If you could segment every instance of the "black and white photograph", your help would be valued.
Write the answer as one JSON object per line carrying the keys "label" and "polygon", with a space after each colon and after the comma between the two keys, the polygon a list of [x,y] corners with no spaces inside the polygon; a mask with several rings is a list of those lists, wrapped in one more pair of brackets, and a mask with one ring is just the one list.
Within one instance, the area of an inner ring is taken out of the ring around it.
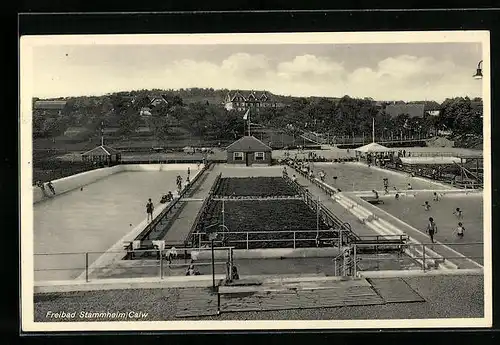
{"label": "black and white photograph", "polygon": [[72,35],[22,36],[20,41],[21,95],[21,235],[22,327],[24,331],[161,330],[224,330],[490,327],[492,322],[490,107],[490,39],[488,31],[399,32],[115,35]]}

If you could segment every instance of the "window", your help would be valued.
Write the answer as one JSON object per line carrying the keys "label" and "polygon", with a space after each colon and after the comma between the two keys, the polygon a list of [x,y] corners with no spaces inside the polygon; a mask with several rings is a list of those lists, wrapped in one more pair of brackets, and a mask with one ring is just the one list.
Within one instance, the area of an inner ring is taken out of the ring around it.
{"label": "window", "polygon": [[242,161],[243,159],[243,152],[235,152],[234,151],[233,156],[234,161]]}
{"label": "window", "polygon": [[255,152],[255,159],[256,161],[263,160],[264,160],[265,156],[265,153],[263,152]]}

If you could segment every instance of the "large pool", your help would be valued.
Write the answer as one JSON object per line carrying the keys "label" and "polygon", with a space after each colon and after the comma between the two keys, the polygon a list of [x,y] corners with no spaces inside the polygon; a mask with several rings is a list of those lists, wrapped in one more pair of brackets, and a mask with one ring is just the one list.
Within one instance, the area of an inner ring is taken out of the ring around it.
{"label": "large pool", "polygon": [[[407,174],[403,174],[398,172],[387,171],[357,163],[313,163],[313,171],[316,175],[320,170],[324,170],[326,174],[325,182],[344,191],[368,191],[375,189],[379,191],[383,191],[383,178],[388,178],[390,190],[394,190],[394,187],[401,190],[406,189],[409,182],[413,189],[430,190],[435,190],[446,189],[445,186],[418,178],[411,177]],[[337,179],[333,179],[336,175]]]}
{"label": "large pool", "polygon": [[[173,171],[137,172],[120,172],[83,187],[42,202],[34,204],[34,228],[35,280],[73,278],[79,275],[85,266],[85,252],[103,252],[107,250],[146,218],[145,206],[149,197],[157,206],[162,194],[175,190],[175,179],[178,174],[185,175],[186,171]],[[89,264],[99,257],[100,253],[89,254]],[[73,270],[59,270],[47,271],[47,269],[64,269],[71,268]]]}

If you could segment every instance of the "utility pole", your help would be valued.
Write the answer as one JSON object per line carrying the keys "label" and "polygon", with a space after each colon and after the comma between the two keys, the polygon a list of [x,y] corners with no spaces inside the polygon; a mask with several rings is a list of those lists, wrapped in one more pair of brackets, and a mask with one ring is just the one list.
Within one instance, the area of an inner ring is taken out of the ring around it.
{"label": "utility pole", "polygon": [[103,146],[104,142],[104,125],[102,121],[101,123],[101,146]]}

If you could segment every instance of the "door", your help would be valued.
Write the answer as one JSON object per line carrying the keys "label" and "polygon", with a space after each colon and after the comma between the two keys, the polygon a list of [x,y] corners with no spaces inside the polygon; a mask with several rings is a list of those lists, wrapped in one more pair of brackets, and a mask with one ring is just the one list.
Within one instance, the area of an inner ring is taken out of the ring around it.
{"label": "door", "polygon": [[246,166],[250,166],[250,160],[249,162],[250,153],[247,152],[243,154],[245,154],[245,160]]}

